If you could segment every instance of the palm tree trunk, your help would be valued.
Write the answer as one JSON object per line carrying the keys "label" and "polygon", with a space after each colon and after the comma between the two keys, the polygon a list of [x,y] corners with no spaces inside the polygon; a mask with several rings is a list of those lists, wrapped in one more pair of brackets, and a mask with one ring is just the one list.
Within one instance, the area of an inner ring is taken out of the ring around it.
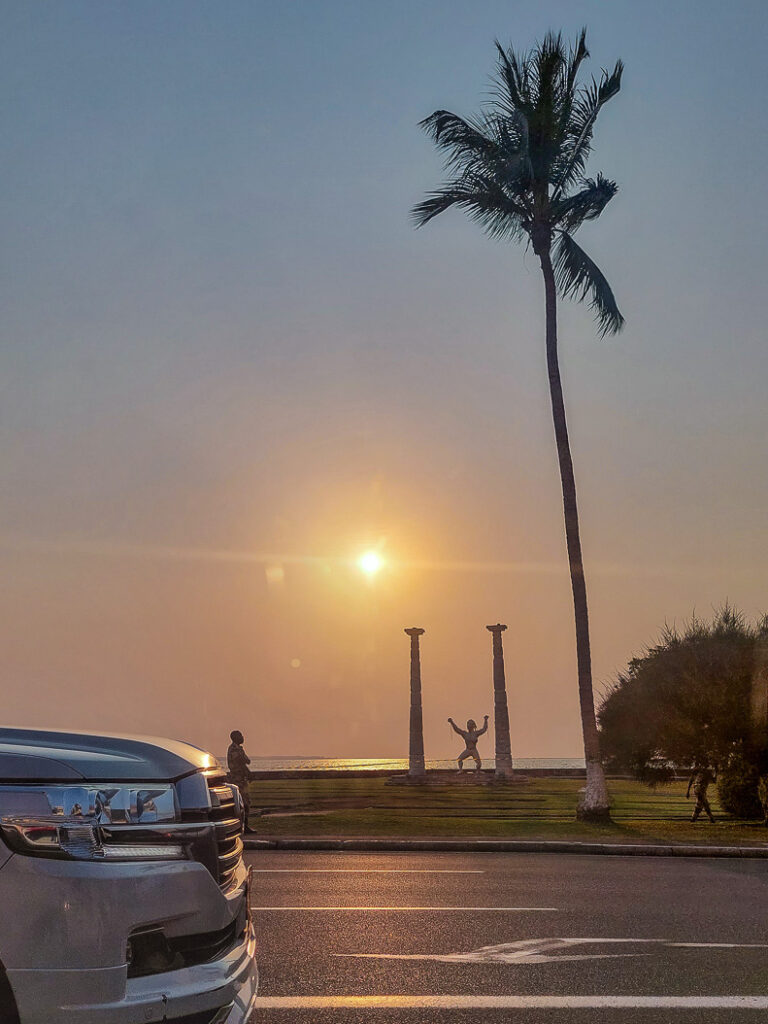
{"label": "palm tree trunk", "polygon": [[545,285],[546,307],[546,353],[551,402],[562,489],[566,538],[573,597],[576,635],[579,698],[586,766],[586,785],[577,810],[577,817],[582,820],[598,821],[610,819],[607,787],[601,759],[593,696],[587,596],[580,539],[575,482],[559,366],[557,343],[557,311],[555,278],[549,250],[539,253]]}

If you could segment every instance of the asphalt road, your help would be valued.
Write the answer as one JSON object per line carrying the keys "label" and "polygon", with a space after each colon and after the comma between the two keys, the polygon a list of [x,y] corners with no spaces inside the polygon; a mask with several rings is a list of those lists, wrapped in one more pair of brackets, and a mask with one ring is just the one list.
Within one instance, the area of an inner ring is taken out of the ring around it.
{"label": "asphalt road", "polygon": [[247,855],[254,871],[252,900],[260,952],[261,988],[254,1023],[427,1024],[508,1024],[623,1024],[628,1021],[710,1024],[768,1020],[768,862],[757,861],[525,854],[384,854],[258,852]]}

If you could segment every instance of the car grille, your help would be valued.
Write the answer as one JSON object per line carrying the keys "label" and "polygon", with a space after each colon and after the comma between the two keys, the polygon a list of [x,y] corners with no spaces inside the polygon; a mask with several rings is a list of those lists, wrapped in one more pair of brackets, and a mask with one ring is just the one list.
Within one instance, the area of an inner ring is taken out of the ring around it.
{"label": "car grille", "polygon": [[218,769],[206,773],[210,802],[210,818],[215,827],[217,854],[218,882],[224,891],[230,886],[243,852],[243,845],[241,837],[242,827],[232,787],[226,780],[225,774]]}

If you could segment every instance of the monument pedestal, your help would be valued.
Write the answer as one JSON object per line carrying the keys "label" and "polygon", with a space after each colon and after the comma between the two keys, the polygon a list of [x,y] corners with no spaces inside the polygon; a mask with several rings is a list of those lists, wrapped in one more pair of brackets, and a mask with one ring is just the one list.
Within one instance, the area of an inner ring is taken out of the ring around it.
{"label": "monument pedestal", "polygon": [[392,776],[387,780],[386,785],[400,786],[461,787],[481,786],[498,786],[524,784],[530,780],[524,775],[514,773],[501,778],[496,776],[494,769],[469,770],[447,769],[430,769],[422,776],[410,776],[405,774]]}

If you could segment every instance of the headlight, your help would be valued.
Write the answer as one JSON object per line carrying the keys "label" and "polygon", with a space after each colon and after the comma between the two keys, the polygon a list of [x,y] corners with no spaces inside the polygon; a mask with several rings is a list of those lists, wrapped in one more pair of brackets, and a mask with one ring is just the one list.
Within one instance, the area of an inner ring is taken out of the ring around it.
{"label": "headlight", "polygon": [[148,859],[153,860],[182,859],[186,857],[184,841],[190,839],[189,830],[181,824],[173,787],[163,784],[142,787],[120,784],[108,784],[98,788],[91,786],[17,786],[0,788],[0,830],[4,839],[16,852],[31,855],[100,861]]}
{"label": "headlight", "polygon": [[172,841],[175,837],[171,834],[167,836],[168,842],[158,842],[162,837],[153,829],[148,837],[154,841],[133,843],[105,841],[108,837],[105,829],[96,823],[70,817],[62,819],[26,818],[8,816],[0,818],[0,827],[9,846],[17,852],[33,855],[65,857],[69,859],[113,861],[144,859],[152,860],[185,859],[184,844]]}
{"label": "headlight", "polygon": [[0,815],[41,816],[59,816],[84,819],[101,824],[150,824],[180,821],[173,785],[161,784],[140,786],[121,783],[105,783],[98,787],[86,784],[77,785],[3,786],[0,790]]}

